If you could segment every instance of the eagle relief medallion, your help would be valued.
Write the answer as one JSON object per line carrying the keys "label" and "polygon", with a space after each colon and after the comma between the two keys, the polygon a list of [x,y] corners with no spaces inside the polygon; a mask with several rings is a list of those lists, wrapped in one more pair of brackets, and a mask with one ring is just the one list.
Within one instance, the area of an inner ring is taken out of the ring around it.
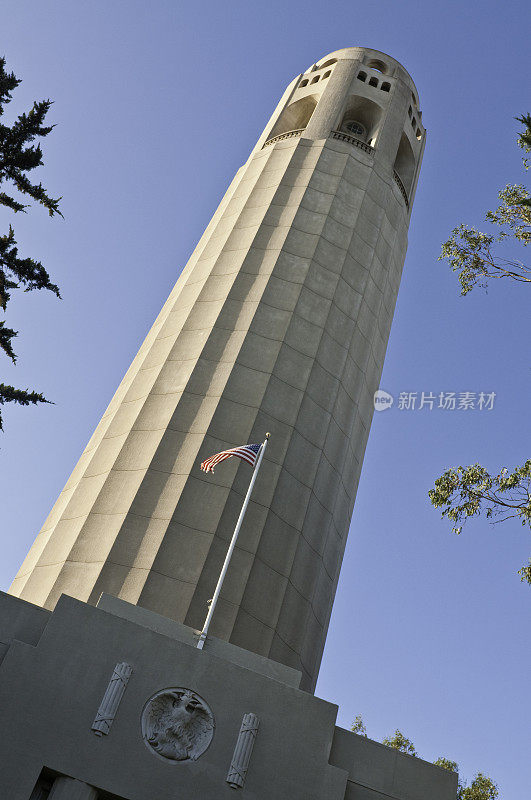
{"label": "eagle relief medallion", "polygon": [[144,708],[141,720],[142,734],[147,747],[165,759],[176,762],[195,761],[206,751],[213,737],[215,725],[213,713],[205,701],[197,694],[191,690],[179,687],[164,689],[150,698]]}

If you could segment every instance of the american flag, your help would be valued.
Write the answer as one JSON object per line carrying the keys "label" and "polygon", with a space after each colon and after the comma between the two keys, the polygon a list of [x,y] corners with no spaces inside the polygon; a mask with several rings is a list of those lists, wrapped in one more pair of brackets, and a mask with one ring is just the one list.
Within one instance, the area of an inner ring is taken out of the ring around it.
{"label": "american flag", "polygon": [[210,457],[201,463],[201,469],[207,473],[210,471],[214,473],[214,466],[231,457],[236,456],[250,464],[253,468],[255,466],[262,444],[248,444],[243,446],[222,451]]}

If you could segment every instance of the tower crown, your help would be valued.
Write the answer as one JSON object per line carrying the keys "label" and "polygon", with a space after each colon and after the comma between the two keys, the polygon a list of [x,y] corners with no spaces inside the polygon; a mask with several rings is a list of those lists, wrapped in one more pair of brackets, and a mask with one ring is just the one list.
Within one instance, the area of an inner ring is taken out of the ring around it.
{"label": "tower crown", "polygon": [[409,210],[423,151],[425,135],[416,87],[408,73],[400,63],[385,53],[367,48],[353,47],[338,50],[326,55],[291,82],[254,151],[282,140],[299,136],[316,140],[331,136],[350,143],[374,157],[388,168],[392,167],[394,178]]}
{"label": "tower crown", "polygon": [[384,52],[368,48],[358,46],[356,47],[343,48],[330,53],[308,68],[307,72],[318,69],[321,69],[333,62],[336,63],[341,60],[357,61],[375,71],[387,76],[398,78],[408,84],[415,97],[418,98],[418,92],[412,78],[402,64],[392,57]]}

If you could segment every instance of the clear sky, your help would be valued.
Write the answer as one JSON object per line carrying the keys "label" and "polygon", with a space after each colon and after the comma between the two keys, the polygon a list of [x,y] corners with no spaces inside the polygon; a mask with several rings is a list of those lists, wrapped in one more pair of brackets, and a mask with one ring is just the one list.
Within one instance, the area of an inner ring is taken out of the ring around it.
{"label": "clear sky", "polygon": [[29,409],[5,408],[5,432],[0,438],[0,485],[2,490],[0,587],[6,589],[122,376],[237,168],[246,158],[288,82],[330,50],[361,44],[392,54],[408,69],[417,84],[428,140],[410,231],[410,244],[381,386],[396,396],[401,392],[496,392],[493,410],[389,410],[375,415],[317,691],[318,695],[339,705],[339,724],[346,726],[361,712],[373,739],[401,729],[428,760],[443,754],[459,762],[464,777],[483,769],[498,782],[503,800],[528,798],[531,781],[529,676],[531,659],[529,620],[531,591],[515,573],[529,556],[529,532],[513,521],[493,527],[477,519],[457,538],[426,498],[433,481],[447,466],[480,462],[494,471],[529,458],[529,303],[531,289],[507,283],[460,298],[456,278],[436,257],[451,228],[460,221],[480,225],[485,211],[496,206],[498,187],[523,181],[514,117],[531,110],[529,91],[529,4],[523,0],[456,2],[382,0],[371,4],[290,0],[179,3],[174,0],[89,2],[23,0],[3,5],[1,50],[22,82],[8,113],[24,111],[34,99],[52,97],[55,129],[46,142],[42,180],[53,195],[63,195],[64,220],[50,220],[41,208],[15,220],[2,211],[1,232],[13,220],[23,254],[41,258],[62,290],[63,301],[41,292],[21,296],[11,303],[7,324],[20,329],[18,367],[2,362],[2,381],[42,390],[56,405]]}

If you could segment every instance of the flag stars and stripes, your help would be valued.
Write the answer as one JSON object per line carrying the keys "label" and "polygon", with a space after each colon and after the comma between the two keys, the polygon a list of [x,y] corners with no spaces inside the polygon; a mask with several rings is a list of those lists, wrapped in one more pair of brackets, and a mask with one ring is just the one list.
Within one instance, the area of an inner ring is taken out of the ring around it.
{"label": "flag stars and stripes", "polygon": [[200,469],[207,473],[214,472],[214,467],[223,461],[234,456],[238,457],[249,464],[254,468],[262,446],[262,444],[247,444],[247,445],[225,450],[210,457],[201,463]]}

